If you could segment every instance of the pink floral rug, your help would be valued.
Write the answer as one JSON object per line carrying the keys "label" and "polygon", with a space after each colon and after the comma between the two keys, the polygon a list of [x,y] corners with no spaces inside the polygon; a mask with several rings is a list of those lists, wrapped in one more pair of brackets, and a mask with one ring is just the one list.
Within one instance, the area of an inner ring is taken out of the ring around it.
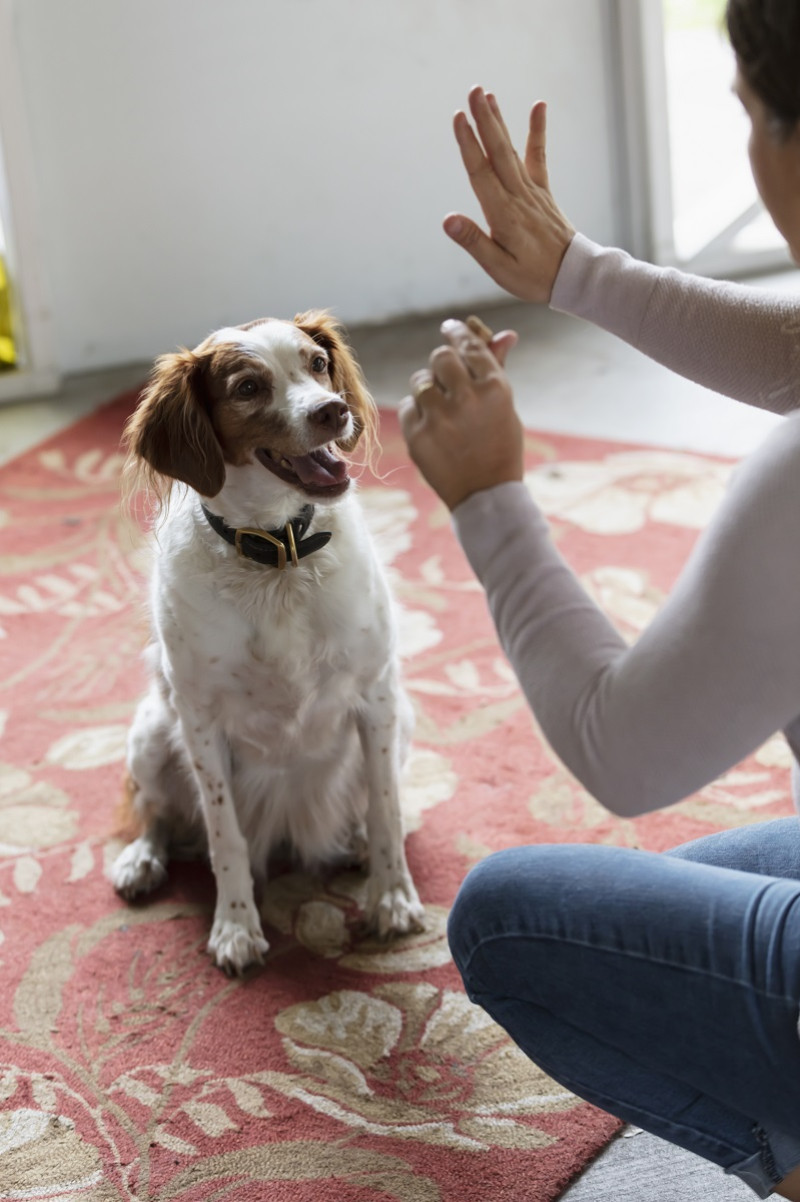
{"label": "pink floral rug", "polygon": [[[0,1143],[0,1198],[257,1202],[550,1202],[617,1131],[616,1121],[579,1101],[531,1065],[463,992],[444,939],[447,912],[467,868],[491,851],[525,841],[598,841],[659,849],[708,831],[790,811],[786,750],[779,738],[703,792],[668,811],[630,822],[609,817],[569,776],[542,741],[494,637],[483,598],[450,531],[447,515],[407,462],[393,414],[383,415],[383,482],[363,481],[362,496],[402,604],[406,681],[417,708],[417,735],[404,786],[409,860],[429,915],[429,931],[385,945],[359,938],[357,921],[364,880],[351,872],[316,880],[293,872],[274,878],[262,908],[272,949],[265,967],[241,980],[227,980],[205,957],[214,881],[203,865],[180,864],[152,902],[131,908],[116,898],[105,873],[119,846],[111,835],[120,788],[125,732],[143,680],[138,654],[145,640],[143,550],[118,507],[119,434],[135,398],[129,394],[0,470]],[[591,591],[632,639],[656,610],[725,484],[730,464],[692,455],[531,433],[529,485],[551,519],[554,535]]]}

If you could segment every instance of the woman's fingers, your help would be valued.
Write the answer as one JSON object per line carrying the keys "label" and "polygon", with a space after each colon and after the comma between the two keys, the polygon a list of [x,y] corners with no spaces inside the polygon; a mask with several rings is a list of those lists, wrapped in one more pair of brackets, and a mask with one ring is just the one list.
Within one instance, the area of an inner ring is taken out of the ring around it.
{"label": "woman's fingers", "polygon": [[412,374],[410,381],[413,397],[416,402],[427,393],[434,392],[437,388],[437,384],[432,371],[428,368],[424,368],[419,370]]}
{"label": "woman's fingers", "polygon": [[519,337],[515,330],[507,330],[494,335],[489,345],[492,353],[501,367],[505,367],[506,360],[509,352],[518,344]]}
{"label": "woman's fingers", "polygon": [[464,166],[470,178],[479,175],[489,167],[488,161],[480,144],[465,113],[459,109],[454,116],[453,125],[454,130]]}
{"label": "woman's fingers", "polygon": [[432,372],[438,382],[442,402],[449,407],[457,407],[460,394],[474,383],[472,373],[465,357],[451,346],[444,345],[436,348],[432,353],[429,360]]}
{"label": "woman's fingers", "polygon": [[442,332],[447,340],[447,344],[436,347],[429,357],[429,366],[415,372],[410,379],[413,400],[422,413],[430,404],[445,409],[457,409],[466,390],[471,390],[475,384],[486,380],[497,371],[498,361],[487,343],[463,322],[450,319],[442,324]]}
{"label": "woman's fingers", "polygon": [[446,216],[443,223],[444,230],[449,237],[469,253],[482,268],[494,279],[501,283],[510,265],[511,257],[508,252],[484,232],[474,221],[460,213],[451,213]]}
{"label": "woman's fingers", "polygon": [[490,107],[502,131],[508,145],[511,149],[515,162],[518,179],[523,187],[530,183],[525,166],[520,158],[507,127],[501,111],[495,93],[487,92],[486,97]]}
{"label": "woman's fingers", "polygon": [[424,422],[424,416],[415,399],[411,394],[401,398],[397,411],[402,434],[407,444],[411,444],[416,437]]}
{"label": "woman's fingers", "polygon": [[497,351],[504,357],[517,340],[516,332],[506,330],[500,335],[491,336],[490,342],[475,332],[467,323],[453,319],[449,319],[442,324],[441,330],[449,345],[440,347],[433,352],[430,361],[433,374],[447,391],[454,392],[465,385],[470,387],[496,376],[498,367],[503,365]]}
{"label": "woman's fingers", "polygon": [[493,92],[486,92],[486,98],[491,109],[496,119],[500,125],[510,144],[511,139],[496,96]]}
{"label": "woman's fingers", "polygon": [[495,374],[495,366],[504,367],[508,353],[518,343],[518,333],[513,330],[505,330],[495,334],[474,317],[465,322],[449,319],[443,323],[441,330],[449,345],[436,348],[430,358],[430,366],[414,373],[411,378],[412,395],[416,400],[428,392],[440,392],[443,397],[453,393],[461,386],[469,385]]}
{"label": "woman's fingers", "polygon": [[537,185],[545,189],[549,187],[546,159],[546,118],[547,112],[545,102],[540,101],[535,104],[531,111],[525,157],[525,167],[532,181]]}
{"label": "woman's fingers", "polygon": [[506,128],[495,99],[493,106],[482,88],[476,86],[469,94],[469,102],[470,110],[487,157],[500,182],[509,191],[514,191],[519,187],[521,180],[521,165]]}
{"label": "woman's fingers", "polygon": [[486,221],[491,225],[493,219],[506,203],[506,190],[489,159],[485,153],[465,113],[460,111],[455,114],[453,126],[463,163],[469,178],[470,184],[484,214]]}

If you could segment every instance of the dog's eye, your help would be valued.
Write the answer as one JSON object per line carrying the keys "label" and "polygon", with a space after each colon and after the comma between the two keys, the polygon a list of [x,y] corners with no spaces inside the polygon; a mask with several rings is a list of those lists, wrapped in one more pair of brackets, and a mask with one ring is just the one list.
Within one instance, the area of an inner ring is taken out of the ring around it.
{"label": "dog's eye", "polygon": [[321,374],[327,371],[328,365],[326,358],[320,355],[314,357],[311,364],[311,368],[314,373]]}
{"label": "dog's eye", "polygon": [[237,396],[245,398],[254,396],[258,390],[258,385],[255,379],[248,378],[241,381],[236,387],[235,391]]}

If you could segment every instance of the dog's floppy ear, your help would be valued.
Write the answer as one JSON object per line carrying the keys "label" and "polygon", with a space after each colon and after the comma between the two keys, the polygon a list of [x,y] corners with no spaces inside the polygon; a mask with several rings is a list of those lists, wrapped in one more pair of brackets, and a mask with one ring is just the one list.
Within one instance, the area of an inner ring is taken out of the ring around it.
{"label": "dog's floppy ear", "polygon": [[330,359],[330,374],[334,389],[347,403],[354,421],[354,433],[350,438],[338,441],[337,445],[348,453],[355,448],[363,434],[367,435],[368,442],[374,441],[377,422],[377,410],[373,399],[368,391],[360,368],[351,349],[345,339],[342,329],[333,317],[324,310],[311,310],[295,316],[294,321],[297,326],[328,352]]}
{"label": "dog's floppy ear", "polygon": [[223,455],[203,400],[202,357],[184,349],[161,357],[156,362],[152,376],[126,429],[126,440],[131,456],[147,465],[152,473],[185,483],[203,496],[214,497],[224,485],[225,471]]}

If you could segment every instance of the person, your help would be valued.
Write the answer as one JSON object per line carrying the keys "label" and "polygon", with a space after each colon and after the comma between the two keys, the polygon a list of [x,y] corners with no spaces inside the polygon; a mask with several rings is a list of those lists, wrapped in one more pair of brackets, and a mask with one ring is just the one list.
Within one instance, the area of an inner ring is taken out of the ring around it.
{"label": "person", "polygon": [[[489,231],[458,212],[447,215],[443,229],[512,295],[596,322],[670,368],[728,396],[787,416],[738,469],[715,519],[700,537],[672,592],[639,640],[630,647],[589,597],[550,539],[546,523],[523,483],[523,439],[504,362],[517,337],[507,330],[486,344],[461,321],[445,321],[443,339],[399,406],[410,457],[451,511],[456,533],[485,592],[500,640],[542,730],[561,759],[587,789],[617,815],[633,815],[676,803],[739,762],[779,730],[800,758],[800,298],[655,268],[576,233],[551,196],[546,168],[544,103],[533,106],[524,161],[516,155],[494,94],[475,88],[454,126],[461,155]],[[451,912],[448,938],[467,991],[546,1072],[581,1098],[710,1160],[748,1184],[758,1196],[800,1197],[800,825],[795,816],[713,835],[660,855],[630,848],[576,845],[515,847],[490,856],[469,872]],[[758,191],[796,261],[800,262],[800,7],[795,0],[729,0],[726,19],[737,62],[735,88],[750,120],[749,156]]]}

